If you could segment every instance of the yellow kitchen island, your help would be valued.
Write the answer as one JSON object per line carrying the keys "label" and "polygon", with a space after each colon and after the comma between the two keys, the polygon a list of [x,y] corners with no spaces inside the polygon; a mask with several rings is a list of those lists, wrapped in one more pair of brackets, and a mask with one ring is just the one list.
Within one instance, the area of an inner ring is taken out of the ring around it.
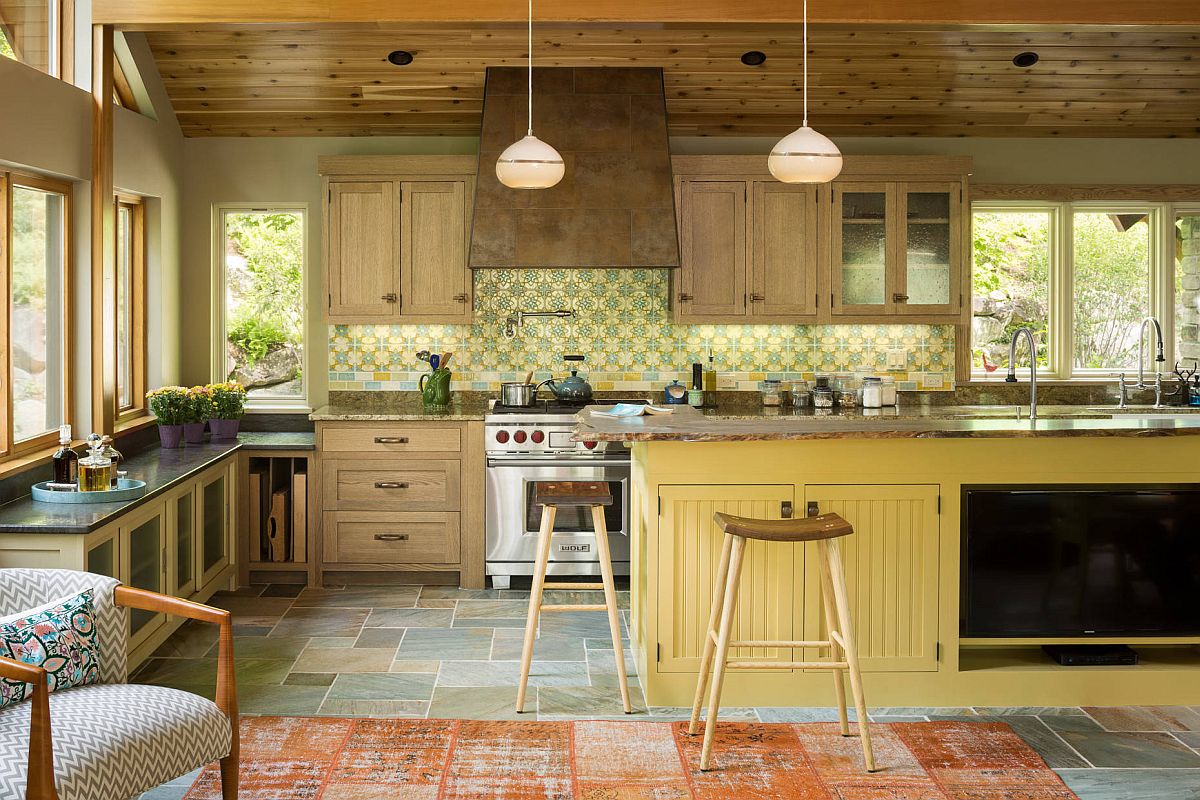
{"label": "yellow kitchen island", "polygon": [[[857,533],[841,542],[870,706],[1033,706],[1152,704],[1200,704],[1200,636],[1123,639],[966,639],[959,635],[961,493],[964,485],[1117,484],[1195,484],[1200,419],[970,419],[943,409],[865,418],[861,412],[825,417],[707,416],[685,407],[671,415],[616,419],[583,413],[575,435],[584,440],[624,441],[632,448],[631,639],[650,706],[690,706],[722,538],[711,520],[715,511],[762,518],[836,512],[854,524]],[[733,638],[741,640],[822,640],[816,552],[801,545],[749,542]],[[724,706],[829,706],[835,701],[829,673],[735,671],[726,676]],[[1042,652],[1041,644],[1125,642],[1137,648],[1142,663],[1126,667],[1061,667]],[[754,660],[808,660],[829,654],[779,652],[744,648],[733,655]]]}

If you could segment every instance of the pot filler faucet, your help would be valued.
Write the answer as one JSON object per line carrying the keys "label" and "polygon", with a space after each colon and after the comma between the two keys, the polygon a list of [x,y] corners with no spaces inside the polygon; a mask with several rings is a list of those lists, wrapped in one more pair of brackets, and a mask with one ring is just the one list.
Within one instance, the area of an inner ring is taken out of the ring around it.
{"label": "pot filler faucet", "polygon": [[1037,386],[1036,363],[1036,343],[1031,329],[1023,327],[1015,331],[1010,343],[1009,364],[1006,382],[1011,383],[1017,383],[1015,371],[1016,367],[1015,362],[1016,349],[1018,340],[1023,334],[1028,343],[1030,362],[1030,421],[1037,420]]}

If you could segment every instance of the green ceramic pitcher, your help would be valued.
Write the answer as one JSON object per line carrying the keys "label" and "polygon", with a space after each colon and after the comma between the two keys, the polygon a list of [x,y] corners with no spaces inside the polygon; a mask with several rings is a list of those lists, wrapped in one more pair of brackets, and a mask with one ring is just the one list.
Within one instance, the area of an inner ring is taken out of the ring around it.
{"label": "green ceramic pitcher", "polygon": [[440,368],[421,376],[418,386],[422,396],[423,406],[427,408],[440,408],[448,406],[450,398],[450,392],[451,370]]}

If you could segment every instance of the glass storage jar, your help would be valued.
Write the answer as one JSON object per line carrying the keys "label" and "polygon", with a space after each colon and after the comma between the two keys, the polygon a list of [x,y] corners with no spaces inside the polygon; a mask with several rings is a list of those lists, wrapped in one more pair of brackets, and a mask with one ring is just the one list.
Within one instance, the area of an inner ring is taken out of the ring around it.
{"label": "glass storage jar", "polygon": [[761,402],[764,407],[778,407],[783,405],[783,392],[781,380],[772,379],[760,381],[760,386]]}
{"label": "glass storage jar", "polygon": [[877,409],[881,408],[883,404],[882,399],[882,382],[880,378],[876,377],[867,377],[863,379],[862,390],[862,407],[865,409]]}

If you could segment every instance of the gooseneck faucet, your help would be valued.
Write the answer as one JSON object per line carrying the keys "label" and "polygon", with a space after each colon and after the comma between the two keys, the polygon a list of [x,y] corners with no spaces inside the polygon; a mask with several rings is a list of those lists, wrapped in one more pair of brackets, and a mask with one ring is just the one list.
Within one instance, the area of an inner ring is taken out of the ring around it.
{"label": "gooseneck faucet", "polygon": [[1139,333],[1138,382],[1135,388],[1142,389],[1152,388],[1145,383],[1144,371],[1146,327],[1151,324],[1156,349],[1154,373],[1155,379],[1153,387],[1155,391],[1155,403],[1154,408],[1162,408],[1162,378],[1158,364],[1165,362],[1163,333],[1160,322],[1153,316],[1147,316],[1142,321]]}
{"label": "gooseneck faucet", "polygon": [[1030,359],[1030,420],[1037,420],[1037,381],[1036,366],[1037,348],[1032,330],[1027,327],[1022,327],[1015,331],[1010,342],[1009,363],[1006,383],[1017,383],[1015,359],[1018,340],[1023,335],[1027,339]]}

